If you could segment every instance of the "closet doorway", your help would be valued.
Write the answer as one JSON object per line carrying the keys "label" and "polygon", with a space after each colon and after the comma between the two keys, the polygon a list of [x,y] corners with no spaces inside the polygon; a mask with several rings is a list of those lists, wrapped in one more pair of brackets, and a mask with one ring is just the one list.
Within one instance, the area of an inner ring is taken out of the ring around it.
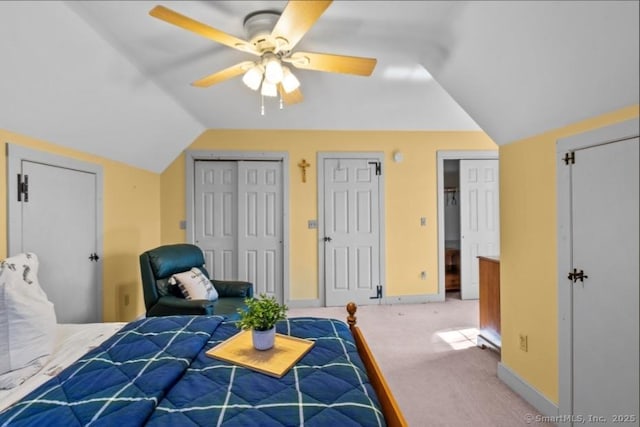
{"label": "closet doorway", "polygon": [[253,283],[255,294],[265,294],[276,297],[280,302],[286,302],[288,291],[285,264],[288,252],[285,248],[286,220],[286,172],[284,155],[269,155],[245,153],[233,153],[190,152],[187,159],[187,240],[199,246],[204,251],[206,266],[212,277],[221,280],[245,280]]}
{"label": "closet doorway", "polygon": [[453,298],[469,299],[479,299],[479,280],[478,255],[499,255],[499,230],[498,151],[438,151],[437,156],[438,214],[438,227],[439,279],[438,300],[445,301],[447,294]]}
{"label": "closet doorway", "polygon": [[445,237],[445,291],[447,296],[459,299],[460,295],[461,272],[460,253],[460,193],[459,189],[460,185],[460,179],[459,160],[444,160],[444,229]]}

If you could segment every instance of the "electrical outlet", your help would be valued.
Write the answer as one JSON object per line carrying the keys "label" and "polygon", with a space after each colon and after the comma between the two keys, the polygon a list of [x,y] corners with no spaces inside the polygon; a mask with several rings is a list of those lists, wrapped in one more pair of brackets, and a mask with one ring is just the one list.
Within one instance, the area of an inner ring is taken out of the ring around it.
{"label": "electrical outlet", "polygon": [[525,352],[528,352],[528,336],[526,335],[521,334],[519,335],[520,345],[520,349]]}
{"label": "electrical outlet", "polygon": [[130,298],[128,294],[127,293],[124,297],[124,305],[127,306],[128,306],[130,302]]}

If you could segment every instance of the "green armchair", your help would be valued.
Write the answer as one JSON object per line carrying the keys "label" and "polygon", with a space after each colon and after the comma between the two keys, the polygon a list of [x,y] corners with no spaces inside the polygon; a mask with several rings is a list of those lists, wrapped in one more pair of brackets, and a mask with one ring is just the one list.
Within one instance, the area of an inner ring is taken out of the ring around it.
{"label": "green armchair", "polygon": [[[171,244],[149,250],[141,254],[139,258],[143,290],[147,317],[177,315],[221,315],[233,321],[238,318],[237,309],[245,308],[244,299],[253,296],[253,286],[250,282],[212,280],[204,265],[204,257],[201,249],[195,245],[187,244]],[[219,298],[215,301],[201,300],[185,300],[177,286],[169,286],[171,275],[192,269],[192,267],[197,267],[208,277],[219,294]]]}

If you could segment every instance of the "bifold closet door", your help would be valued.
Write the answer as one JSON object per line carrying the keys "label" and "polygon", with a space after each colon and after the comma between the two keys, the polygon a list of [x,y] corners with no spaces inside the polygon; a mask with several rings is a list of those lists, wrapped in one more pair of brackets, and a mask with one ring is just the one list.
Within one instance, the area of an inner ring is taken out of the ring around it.
{"label": "bifold closet door", "polygon": [[282,302],[282,206],[281,163],[271,161],[239,161],[238,166],[238,269],[240,278],[254,283],[256,293],[264,293],[270,296],[274,296]]}
{"label": "bifold closet door", "polygon": [[194,211],[195,223],[195,242],[204,252],[207,269],[213,278],[221,280],[234,280],[238,278],[237,259],[237,218],[238,214],[237,201],[237,161],[196,161],[195,166],[195,195],[194,199],[195,207]]}
{"label": "bifold closet door", "polygon": [[204,252],[207,267],[213,278],[228,280],[245,280],[253,282],[255,294],[264,293],[275,296],[281,301],[283,296],[282,271],[282,163],[278,161],[237,161],[196,161],[195,166],[195,207],[195,242]]}

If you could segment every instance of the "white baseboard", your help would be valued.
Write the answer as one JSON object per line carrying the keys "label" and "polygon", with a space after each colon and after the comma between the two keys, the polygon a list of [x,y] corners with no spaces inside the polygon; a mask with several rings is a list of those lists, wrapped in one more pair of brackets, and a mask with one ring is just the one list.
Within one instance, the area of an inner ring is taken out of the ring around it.
{"label": "white baseboard", "polygon": [[499,361],[497,371],[498,378],[541,413],[543,416],[554,417],[558,416],[559,410],[557,406],[510,369]]}

